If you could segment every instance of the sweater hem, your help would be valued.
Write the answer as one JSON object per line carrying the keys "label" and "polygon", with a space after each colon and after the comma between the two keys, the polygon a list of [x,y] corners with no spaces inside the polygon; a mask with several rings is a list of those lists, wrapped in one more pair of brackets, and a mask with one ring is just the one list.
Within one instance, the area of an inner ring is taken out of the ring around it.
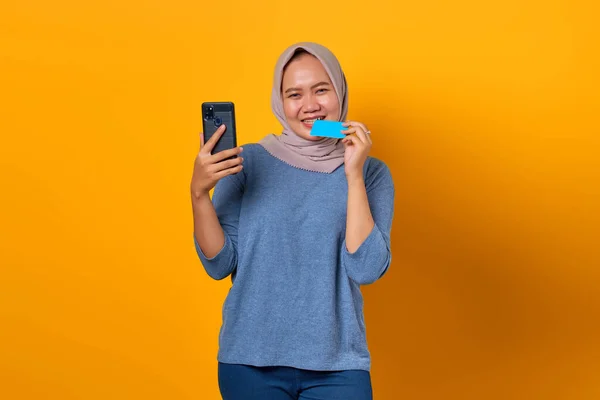
{"label": "sweater hem", "polygon": [[271,360],[244,358],[226,357],[228,356],[218,355],[217,360],[219,363],[248,365],[258,367],[288,367],[306,370],[319,371],[334,371],[357,370],[362,370],[370,372],[371,366],[370,361],[360,362],[351,362],[319,363],[298,362],[297,360]]}

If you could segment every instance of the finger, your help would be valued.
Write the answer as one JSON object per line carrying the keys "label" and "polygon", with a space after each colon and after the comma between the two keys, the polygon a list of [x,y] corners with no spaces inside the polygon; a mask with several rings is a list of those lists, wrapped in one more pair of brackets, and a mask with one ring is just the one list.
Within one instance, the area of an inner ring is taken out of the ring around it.
{"label": "finger", "polygon": [[343,139],[344,144],[351,145],[359,145],[363,144],[361,140],[354,134],[352,134]]}
{"label": "finger", "polygon": [[210,172],[216,173],[225,169],[232,168],[237,166],[243,163],[243,159],[244,158],[240,157],[239,158],[231,159],[223,161],[213,164],[209,167]]}
{"label": "finger", "polygon": [[372,143],[371,132],[368,130],[364,130],[364,139],[365,143],[371,145]]}
{"label": "finger", "polygon": [[356,130],[357,130],[356,134],[357,136],[363,143],[368,144],[368,135],[366,134],[366,130],[361,127],[363,126],[357,126]]}
{"label": "finger", "polygon": [[204,146],[204,133],[202,132],[200,132],[200,149],[201,151]]}
{"label": "finger", "polygon": [[365,124],[362,123],[357,121],[347,121],[343,123],[343,126],[357,126],[361,128],[366,132],[368,131],[368,129]]}
{"label": "finger", "polygon": [[368,143],[369,143],[368,140],[366,132],[367,130],[365,125],[359,122],[353,121],[347,121],[347,122],[349,126],[354,128],[357,135],[363,142]]}
{"label": "finger", "polygon": [[346,135],[346,138],[352,135],[356,135],[357,129],[354,127],[351,126],[346,129],[341,131],[342,134]]}
{"label": "finger", "polygon": [[241,170],[242,172],[243,167],[244,166],[240,165],[239,166],[223,170],[218,172],[214,175],[215,179],[219,180],[229,175],[235,174],[240,172]]}
{"label": "finger", "polygon": [[224,150],[217,153],[211,156],[210,162],[213,163],[217,163],[228,158],[235,156],[239,154],[243,151],[243,147],[236,147],[236,148]]}
{"label": "finger", "polygon": [[218,128],[212,136],[204,145],[202,151],[206,154],[211,154],[216,144],[224,132],[226,128],[227,127],[223,124],[218,127]]}
{"label": "finger", "polygon": [[358,122],[354,122],[365,132],[369,131],[368,130],[368,129],[365,124]]}
{"label": "finger", "polygon": [[368,141],[367,136],[364,130],[359,125],[355,125],[357,126],[354,126],[355,136],[362,142],[366,144]]}

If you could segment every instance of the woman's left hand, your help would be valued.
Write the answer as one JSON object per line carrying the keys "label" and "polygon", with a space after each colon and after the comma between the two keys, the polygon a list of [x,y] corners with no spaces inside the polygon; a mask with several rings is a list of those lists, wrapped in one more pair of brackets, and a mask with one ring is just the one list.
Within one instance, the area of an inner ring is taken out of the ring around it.
{"label": "woman's left hand", "polygon": [[359,122],[349,121],[344,122],[343,126],[349,128],[341,132],[347,135],[342,141],[345,147],[345,154],[344,158],[345,164],[345,173],[348,179],[353,178],[363,178],[363,167],[372,146],[372,141],[370,137],[370,132],[365,125]]}

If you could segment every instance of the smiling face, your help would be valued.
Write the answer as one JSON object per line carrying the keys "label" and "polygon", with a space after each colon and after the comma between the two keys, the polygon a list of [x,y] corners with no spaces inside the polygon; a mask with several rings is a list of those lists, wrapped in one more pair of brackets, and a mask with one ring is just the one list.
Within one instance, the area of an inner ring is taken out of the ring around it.
{"label": "smiling face", "polygon": [[285,69],[282,80],[282,92],[283,106],[287,122],[292,130],[299,136],[308,140],[319,140],[323,138],[310,136],[312,125],[316,119],[323,119],[337,121],[340,114],[340,107],[337,95],[329,76],[320,61],[310,53],[303,53],[292,58]]}

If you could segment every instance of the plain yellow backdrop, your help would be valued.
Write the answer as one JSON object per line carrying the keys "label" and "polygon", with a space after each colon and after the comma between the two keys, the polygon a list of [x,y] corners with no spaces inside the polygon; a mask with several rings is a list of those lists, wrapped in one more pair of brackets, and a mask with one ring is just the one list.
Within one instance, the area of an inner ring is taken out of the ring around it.
{"label": "plain yellow backdrop", "polygon": [[0,5],[0,399],[218,399],[216,356],[221,307],[231,281],[212,281],[204,272],[193,247],[189,184],[201,126],[200,104],[204,101],[235,101],[240,141],[244,145],[281,130],[269,107],[274,62],[282,50],[295,41],[315,41],[332,48],[346,70],[350,91],[350,118],[368,124],[375,142],[372,154],[390,165],[397,189],[393,230],[393,262],[388,275],[374,285],[363,287],[375,399],[600,399],[600,162],[598,9],[594,1],[438,0],[387,2],[337,1],[311,3],[279,2],[105,1],[101,2],[24,0]]}

